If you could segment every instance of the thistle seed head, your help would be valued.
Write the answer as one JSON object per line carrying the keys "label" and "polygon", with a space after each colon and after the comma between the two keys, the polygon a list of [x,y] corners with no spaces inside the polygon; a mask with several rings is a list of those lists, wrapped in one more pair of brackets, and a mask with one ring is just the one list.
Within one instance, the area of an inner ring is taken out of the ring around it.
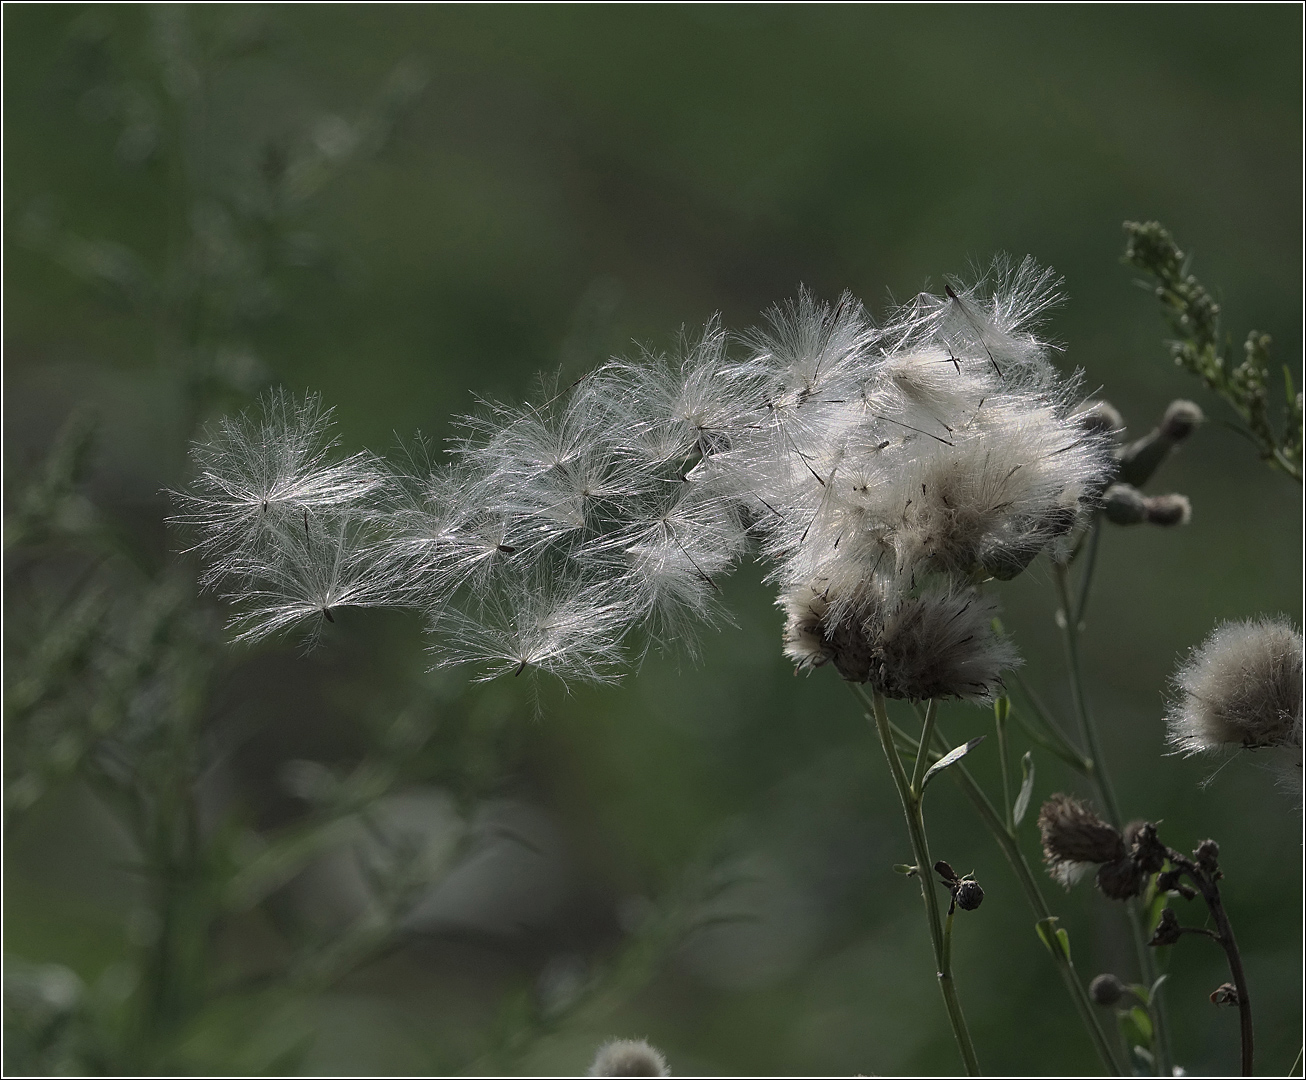
{"label": "thistle seed head", "polygon": [[1116,829],[1100,819],[1086,804],[1070,796],[1058,792],[1044,803],[1039,813],[1038,824],[1041,833],[1045,860],[1050,876],[1067,887],[1086,873],[1092,864],[1107,864],[1127,861],[1127,853],[1123,838]]}
{"label": "thistle seed head", "polygon": [[667,1077],[671,1075],[663,1055],[645,1040],[626,1040],[616,1039],[603,1044],[598,1050],[588,1072],[589,1077]]}
{"label": "thistle seed head", "polygon": [[1180,753],[1189,754],[1226,747],[1275,748],[1300,755],[1302,740],[1303,691],[1303,638],[1285,619],[1262,618],[1221,624],[1180,666],[1174,678],[1176,693],[1168,711],[1169,741]]}

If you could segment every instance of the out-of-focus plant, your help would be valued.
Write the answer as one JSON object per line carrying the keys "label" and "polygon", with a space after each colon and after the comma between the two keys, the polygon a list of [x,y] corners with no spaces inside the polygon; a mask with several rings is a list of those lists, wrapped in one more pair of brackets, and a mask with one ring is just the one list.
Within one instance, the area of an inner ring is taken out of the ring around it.
{"label": "out-of-focus plant", "polygon": [[1127,222],[1126,261],[1149,275],[1155,283],[1152,288],[1176,337],[1169,345],[1176,364],[1198,377],[1230,405],[1244,424],[1233,427],[1255,445],[1263,460],[1298,481],[1302,482],[1303,396],[1295,387],[1290,366],[1282,365],[1284,394],[1283,417],[1278,426],[1271,418],[1271,392],[1270,336],[1252,329],[1244,342],[1244,358],[1235,364],[1229,355],[1231,340],[1220,326],[1221,307],[1190,271],[1189,261],[1164,226],[1155,221],[1145,223]]}
{"label": "out-of-focus plant", "polygon": [[[198,597],[193,560],[160,559],[86,494],[98,428],[91,409],[70,415],[42,464],[27,473],[10,468],[4,541],[6,595],[5,824],[12,831],[45,796],[74,783],[86,787],[129,839],[128,869],[141,884],[128,957],[91,986],[64,966],[6,958],[5,1070],[24,1074],[293,1072],[312,1039],[297,1005],[407,940],[410,916],[448,873],[494,843],[531,844],[509,827],[475,820],[477,803],[499,786],[508,761],[492,735],[459,722],[460,703],[417,685],[410,706],[369,734],[366,755],[343,772],[299,761],[282,778],[304,811],[277,829],[257,828],[248,806],[204,794],[203,778],[223,766],[231,734],[214,721],[213,689],[237,667],[212,607]],[[281,276],[327,260],[328,249],[313,230],[312,201],[342,170],[382,150],[399,114],[425,82],[419,64],[403,62],[356,117],[322,116],[298,134],[240,140],[212,130],[213,92],[229,65],[264,42],[257,13],[161,6],[149,9],[91,9],[75,21],[70,63],[84,82],[82,106],[88,117],[117,125],[116,165],[160,186],[164,242],[157,248],[83,237],[59,224],[54,199],[38,200],[18,222],[23,239],[96,288],[153,334],[160,375],[178,389],[184,438],[213,410],[241,404],[270,377],[254,345],[258,329],[278,310]],[[282,938],[269,956],[235,961],[220,944],[223,930],[258,910],[314,861],[339,852],[361,872],[365,901],[344,925],[314,930],[274,916]],[[592,977],[586,993],[621,997],[649,975],[671,940],[665,929],[633,936],[617,978]],[[400,827],[386,811],[398,793],[433,782],[454,795],[444,829]],[[548,1026],[520,1017],[484,1040],[523,1051]],[[693,900],[680,898],[660,918],[683,919]],[[551,1031],[569,1014],[570,1005],[550,1012]]]}

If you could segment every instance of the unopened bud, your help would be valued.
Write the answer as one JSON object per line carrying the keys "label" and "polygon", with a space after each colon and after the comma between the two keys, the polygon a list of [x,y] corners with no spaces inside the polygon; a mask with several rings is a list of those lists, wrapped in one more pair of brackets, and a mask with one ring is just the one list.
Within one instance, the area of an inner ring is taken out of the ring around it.
{"label": "unopened bud", "polygon": [[1078,418],[1083,426],[1090,431],[1119,436],[1125,428],[1125,421],[1120,412],[1108,401],[1092,401],[1086,403]]}
{"label": "unopened bud", "polygon": [[1187,497],[1177,493],[1150,497],[1145,500],[1145,514],[1147,523],[1165,527],[1187,525],[1191,518],[1191,503]]}
{"label": "unopened bud", "polygon": [[1176,400],[1168,407],[1160,425],[1145,436],[1121,448],[1118,452],[1118,476],[1122,481],[1141,487],[1155,472],[1178,443],[1187,438],[1203,418],[1200,408],[1191,402]]}
{"label": "unopened bud", "polygon": [[1147,519],[1148,499],[1136,488],[1129,484],[1117,483],[1110,486],[1104,494],[1103,510],[1107,519],[1116,525],[1132,525],[1141,523]]}
{"label": "unopened bud", "polygon": [[1173,910],[1167,907],[1162,910],[1160,918],[1155,928],[1151,939],[1148,944],[1152,946],[1174,945],[1182,935],[1182,929]]}
{"label": "unopened bud", "polygon": [[1204,420],[1204,415],[1200,407],[1194,402],[1178,398],[1167,407],[1160,429],[1163,437],[1174,443],[1185,440]]}
{"label": "unopened bud", "polygon": [[1117,1004],[1123,997],[1126,989],[1123,983],[1113,974],[1105,973],[1096,977],[1091,981],[1088,991],[1091,998],[1098,1006],[1108,1007]]}

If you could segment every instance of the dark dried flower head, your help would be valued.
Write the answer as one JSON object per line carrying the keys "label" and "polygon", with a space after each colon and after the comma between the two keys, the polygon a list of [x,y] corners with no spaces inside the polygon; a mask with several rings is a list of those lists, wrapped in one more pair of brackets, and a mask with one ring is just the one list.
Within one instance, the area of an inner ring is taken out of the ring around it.
{"label": "dark dried flower head", "polygon": [[1151,946],[1174,945],[1182,935],[1182,928],[1173,909],[1167,907],[1163,909],[1152,936],[1148,943]]}
{"label": "dark dried flower head", "polygon": [[1124,841],[1130,857],[1143,873],[1159,873],[1163,868],[1168,856],[1167,848],[1159,839],[1155,825],[1145,821],[1135,821],[1126,826],[1124,834]]}
{"label": "dark dried flower head", "polygon": [[1038,819],[1048,871],[1053,878],[1067,887],[1084,874],[1091,864],[1117,862],[1126,858],[1126,849],[1120,832],[1101,820],[1085,803],[1059,792],[1042,805]]}
{"label": "dark dried flower head", "polygon": [[666,1077],[671,1075],[662,1054],[644,1040],[611,1040],[600,1047],[588,1072],[590,1077]]}
{"label": "dark dried flower head", "polygon": [[1139,866],[1128,856],[1100,866],[1096,876],[1096,883],[1100,891],[1109,899],[1124,900],[1140,895],[1147,877]]}
{"label": "dark dried flower head", "polygon": [[968,911],[977,909],[982,903],[984,896],[982,888],[976,881],[967,879],[959,882],[955,892],[955,900],[958,907]]}
{"label": "dark dried flower head", "polygon": [[1208,839],[1201,842],[1193,853],[1194,859],[1203,870],[1213,876],[1219,874],[1218,860],[1220,848],[1217,842],[1212,839]]}
{"label": "dark dried flower head", "polygon": [[1217,628],[1177,671],[1174,682],[1179,694],[1168,709],[1169,740],[1181,753],[1189,754],[1226,747],[1279,748],[1299,756],[1302,743],[1302,716],[1303,638],[1285,619],[1261,618],[1242,622],[1228,622]]}
{"label": "dark dried flower head", "polygon": [[1125,992],[1125,986],[1114,974],[1106,973],[1093,978],[1089,986],[1089,995],[1096,1004],[1105,1007],[1113,1006],[1121,1000]]}

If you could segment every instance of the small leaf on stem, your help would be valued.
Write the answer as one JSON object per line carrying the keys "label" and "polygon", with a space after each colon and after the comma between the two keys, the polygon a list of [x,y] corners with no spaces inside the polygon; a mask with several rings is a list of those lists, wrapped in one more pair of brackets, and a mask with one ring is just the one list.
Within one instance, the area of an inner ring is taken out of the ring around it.
{"label": "small leaf on stem", "polygon": [[1012,812],[1012,821],[1013,827],[1019,826],[1027,811],[1032,793],[1035,776],[1035,769],[1032,757],[1032,752],[1027,751],[1021,758],[1022,782]]}
{"label": "small leaf on stem", "polygon": [[921,787],[922,793],[935,775],[958,761],[983,741],[986,736],[981,735],[952,750],[944,756],[927,770],[922,780]]}

